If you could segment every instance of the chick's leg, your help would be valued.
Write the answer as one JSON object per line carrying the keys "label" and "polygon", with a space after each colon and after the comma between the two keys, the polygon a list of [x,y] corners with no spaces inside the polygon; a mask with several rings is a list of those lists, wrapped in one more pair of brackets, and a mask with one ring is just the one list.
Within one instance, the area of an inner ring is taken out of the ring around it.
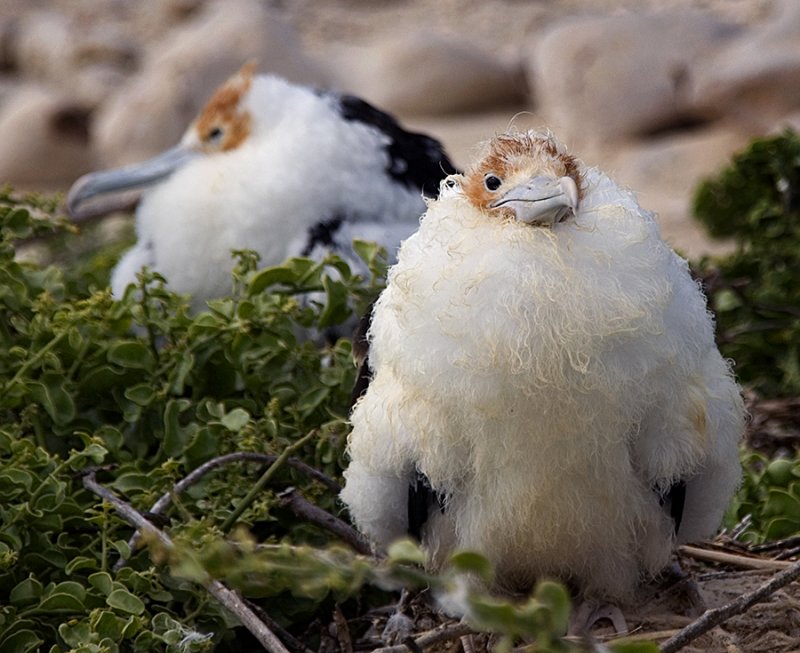
{"label": "chick's leg", "polygon": [[624,634],[628,632],[627,623],[620,609],[611,603],[602,603],[591,599],[587,599],[580,602],[570,618],[568,633],[570,635],[580,636],[589,633],[592,628],[601,621],[609,621],[617,634]]}

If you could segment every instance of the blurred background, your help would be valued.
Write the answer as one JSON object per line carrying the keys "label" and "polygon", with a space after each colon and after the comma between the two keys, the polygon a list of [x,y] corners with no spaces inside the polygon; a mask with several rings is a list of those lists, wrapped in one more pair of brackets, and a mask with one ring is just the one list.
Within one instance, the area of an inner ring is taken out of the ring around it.
{"label": "blurred background", "polygon": [[0,181],[25,190],[64,191],[82,173],[144,159],[174,144],[218,84],[252,58],[260,70],[319,87],[355,93],[398,116],[408,126],[440,137],[459,166],[469,163],[477,143],[510,126],[550,128],[585,162],[599,166],[637,192],[644,207],[657,212],[665,237],[689,257],[724,251],[726,244],[710,241],[689,218],[691,195],[698,181],[715,172],[754,136],[778,132],[787,125],[800,129],[800,1],[791,0],[196,0],[0,0]]}

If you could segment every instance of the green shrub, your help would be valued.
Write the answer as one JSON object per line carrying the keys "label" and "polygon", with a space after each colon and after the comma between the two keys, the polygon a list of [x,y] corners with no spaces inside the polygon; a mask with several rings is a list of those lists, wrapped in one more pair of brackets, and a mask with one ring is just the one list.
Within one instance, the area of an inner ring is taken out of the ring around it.
{"label": "green shrub", "polygon": [[742,382],[768,397],[800,394],[800,237],[800,139],[796,133],[788,131],[779,136],[757,139],[718,175],[699,186],[694,199],[695,214],[712,235],[733,238],[736,250],[731,254],[716,261],[706,259],[701,264],[701,274],[705,279],[718,320],[718,335],[722,353],[736,361],[736,374]]}
{"label": "green shrub", "polygon": [[[340,476],[346,432],[346,414],[354,372],[347,338],[322,348],[298,335],[339,325],[377,293],[381,257],[375,247],[362,246],[377,275],[365,284],[335,257],[320,263],[296,258],[277,268],[256,271],[252,253],[238,253],[231,297],[210,303],[209,311],[190,316],[185,299],[167,291],[157,274],[144,274],[119,302],[112,299],[102,280],[108,265],[87,281],[56,267],[22,262],[15,255],[15,241],[54,234],[64,239],[64,226],[50,216],[53,207],[42,201],[21,201],[6,193],[0,196],[0,580],[0,651],[26,651],[41,646],[54,651],[93,646],[115,650],[169,650],[174,633],[215,632],[213,644],[239,636],[220,607],[193,584],[154,566],[146,551],[134,553],[128,566],[114,572],[114,563],[127,553],[131,528],[109,506],[82,488],[81,473],[96,466],[99,480],[142,512],[188,472],[213,457],[239,450],[276,455],[311,432],[313,436],[295,455],[335,479]],[[242,462],[212,473],[179,497],[164,523],[176,537],[201,542],[213,537],[259,476],[259,464]],[[268,541],[320,544],[329,536],[278,508],[275,493],[289,484],[301,488],[306,497],[327,510],[337,511],[335,492],[287,466],[235,520]],[[212,641],[190,636],[188,650],[206,650]],[[319,302],[303,299],[313,290]]]}
{"label": "green shrub", "polygon": [[728,511],[726,523],[730,529],[739,526],[741,532],[737,535],[741,541],[751,544],[760,544],[793,536],[800,532],[800,458],[777,457],[772,460],[757,452],[746,452],[743,457],[744,476],[742,485]]}

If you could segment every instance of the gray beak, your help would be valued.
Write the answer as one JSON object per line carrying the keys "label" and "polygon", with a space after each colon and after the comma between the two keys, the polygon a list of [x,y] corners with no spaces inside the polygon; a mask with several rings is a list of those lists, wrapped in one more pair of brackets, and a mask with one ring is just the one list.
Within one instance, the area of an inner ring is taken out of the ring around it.
{"label": "gray beak", "polygon": [[545,225],[553,225],[577,211],[579,202],[577,185],[571,177],[566,176],[559,179],[543,176],[537,176],[522,184],[511,189],[490,206],[493,208],[506,207],[513,210],[517,220],[530,224]]}
{"label": "gray beak", "polygon": [[146,161],[116,169],[89,173],[79,178],[72,186],[67,196],[66,206],[69,216],[74,220],[79,221],[128,206],[138,197],[138,193],[130,193],[150,186],[160,181],[198,155],[198,153],[184,145],[178,145]]}

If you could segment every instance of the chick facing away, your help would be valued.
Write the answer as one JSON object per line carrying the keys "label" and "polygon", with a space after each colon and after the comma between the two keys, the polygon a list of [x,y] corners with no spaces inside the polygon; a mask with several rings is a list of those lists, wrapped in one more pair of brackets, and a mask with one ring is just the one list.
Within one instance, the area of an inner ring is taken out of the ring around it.
{"label": "chick facing away", "polygon": [[714,325],[703,294],[684,261],[662,240],[652,215],[601,171],[583,165],[549,134],[528,132],[497,135],[467,173],[448,177],[437,200],[430,200],[419,230],[402,244],[387,286],[375,304],[366,338],[368,384],[352,410],[345,486],[341,496],[358,528],[380,549],[406,534],[418,535],[434,569],[455,549],[477,549],[494,564],[499,588],[525,591],[538,578],[557,577],[573,585],[585,596],[614,601],[631,599],[641,579],[655,575],[667,565],[676,543],[712,536],[741,477],[737,446],[743,431],[743,403],[729,366],[714,344]]}

